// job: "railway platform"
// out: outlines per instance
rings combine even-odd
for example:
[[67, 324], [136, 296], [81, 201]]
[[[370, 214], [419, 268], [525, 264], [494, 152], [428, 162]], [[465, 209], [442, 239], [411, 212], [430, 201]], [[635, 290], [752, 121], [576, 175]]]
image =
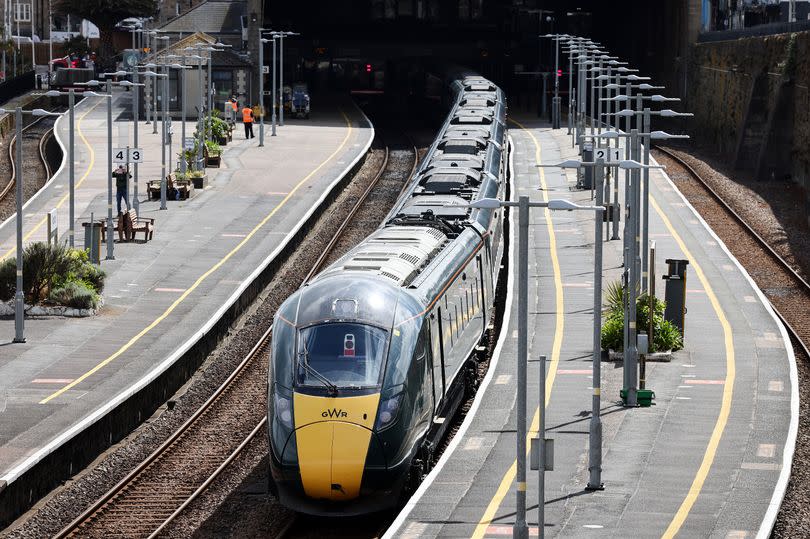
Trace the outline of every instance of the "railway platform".
[[[657, 242], [657, 276], [665, 274], [665, 258], [688, 258], [685, 345], [668, 363], [647, 363], [647, 387], [655, 392], [654, 407], [625, 409], [618, 395], [623, 383], [621, 363], [602, 362], [603, 490], [587, 491], [589, 427], [592, 389], [593, 219], [592, 213], [532, 211], [530, 228], [528, 413], [531, 437], [538, 435], [539, 356], [546, 355], [546, 436], [554, 439], [554, 469], [545, 476], [545, 535], [565, 537], [768, 537], [787, 484], [798, 422], [798, 388], [793, 352], [785, 331], [754, 283], [662, 171], [651, 171], [650, 238]], [[455, 439], [388, 531], [385, 537], [511, 537], [515, 514], [517, 299], [510, 291], [501, 336], [485, 380]], [[572, 190], [576, 173], [536, 168], [537, 163], [551, 164], [578, 157], [564, 128], [556, 132], [532, 120], [509, 125], [514, 144], [513, 199], [526, 194], [534, 201], [564, 198], [588, 205], [591, 192]], [[622, 240], [604, 242], [604, 284], [621, 276]], [[531, 536], [537, 536], [538, 472], [527, 471], [527, 517]], [[514, 288], [517, 271], [513, 263], [510, 290]]]
[[[146, 159], [140, 170], [140, 214], [155, 219], [154, 237], [150, 242], [115, 243], [114, 260], [103, 260], [107, 250], [102, 243], [102, 267], [107, 274], [103, 306], [98, 315], [86, 318], [26, 318], [24, 344], [13, 344], [14, 319], [0, 321], [0, 523], [13, 518], [11, 490], [37, 470], [32, 489], [40, 492], [50, 465], [57, 476], [83, 459], [90, 442], [65, 448], [102, 423], [112, 439], [122, 435], [116, 422], [129, 398], [145, 399], [146, 389], [213, 332], [218, 320], [241, 309], [250, 285], [284, 247], [308, 226], [308, 221], [368, 150], [375, 132], [366, 118], [349, 100], [335, 99], [308, 120], [289, 120], [274, 138], [266, 124], [264, 147], [258, 147], [258, 125], [253, 140], [244, 140], [240, 125], [224, 152], [221, 169], [207, 169], [209, 186], [186, 201], [168, 201], [168, 210], [159, 211], [160, 201], [146, 201], [145, 181], [160, 178], [160, 136], [141, 123], [139, 140]], [[76, 105], [76, 213], [79, 223], [107, 215], [106, 102], [101, 98], [88, 97]], [[25, 243], [46, 239], [45, 214], [57, 207], [61, 240], [66, 240], [68, 170], [64, 166], [25, 208], [24, 231]], [[15, 256], [15, 223], [13, 218], [0, 227], [0, 258]], [[114, 122], [132, 126], [123, 111], [129, 108], [128, 96], [123, 92], [114, 97]], [[67, 117], [59, 118], [56, 129], [64, 147], [67, 143]], [[76, 247], [83, 246], [82, 228], [77, 226]], [[195, 122], [188, 122], [187, 134], [193, 134]], [[175, 122], [174, 133], [179, 140], [180, 126]], [[114, 140], [118, 135], [117, 124], [113, 129]]]

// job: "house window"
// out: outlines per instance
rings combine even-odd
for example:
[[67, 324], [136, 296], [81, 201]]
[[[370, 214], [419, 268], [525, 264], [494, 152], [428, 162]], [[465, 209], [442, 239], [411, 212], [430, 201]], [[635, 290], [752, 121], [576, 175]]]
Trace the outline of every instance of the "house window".
[[25, 3], [15, 3], [15, 22], [31, 22], [31, 4]]
[[214, 98], [215, 107], [221, 107], [223, 102], [228, 99], [231, 95], [235, 93], [235, 87], [233, 74], [232, 70], [214, 70], [212, 72], [212, 79], [215, 91]]

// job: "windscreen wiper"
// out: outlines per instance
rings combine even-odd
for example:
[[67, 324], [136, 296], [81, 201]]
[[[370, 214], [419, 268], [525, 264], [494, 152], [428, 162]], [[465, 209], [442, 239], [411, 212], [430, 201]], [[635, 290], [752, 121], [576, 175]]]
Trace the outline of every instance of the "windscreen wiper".
[[328, 395], [333, 397], [338, 395], [338, 387], [318, 371], [308, 364], [309, 354], [305, 344], [302, 342], [304, 349], [304, 362], [299, 359], [298, 363], [310, 374], [316, 378], [327, 388]]

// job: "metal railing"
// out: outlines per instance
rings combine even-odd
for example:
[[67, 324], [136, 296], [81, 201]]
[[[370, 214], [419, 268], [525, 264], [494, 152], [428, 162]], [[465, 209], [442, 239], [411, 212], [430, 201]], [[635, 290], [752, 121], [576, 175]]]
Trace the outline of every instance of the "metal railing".
[[790, 23], [770, 23], [741, 29], [700, 32], [697, 42], [702, 43], [734, 40], [742, 38], [756, 37], [787, 33], [806, 31], [810, 31], [810, 20]]

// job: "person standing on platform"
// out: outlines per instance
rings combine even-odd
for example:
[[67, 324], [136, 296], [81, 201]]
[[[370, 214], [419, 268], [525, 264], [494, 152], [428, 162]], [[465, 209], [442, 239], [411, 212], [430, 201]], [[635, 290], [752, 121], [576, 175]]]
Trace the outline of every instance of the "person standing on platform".
[[238, 110], [238, 101], [236, 95], [232, 95], [230, 102], [231, 108], [231, 123], [235, 123], [237, 118]]
[[118, 214], [122, 214], [121, 207], [122, 198], [125, 203], [127, 211], [131, 208], [128, 199], [128, 180], [131, 176], [127, 170], [125, 169], [123, 165], [119, 165], [113, 172], [112, 175], [116, 183], [116, 197]]
[[243, 119], [243, 123], [245, 128], [245, 139], [254, 138], [253, 129], [254, 116], [253, 115], [253, 109], [249, 106], [245, 106], [242, 110]]

